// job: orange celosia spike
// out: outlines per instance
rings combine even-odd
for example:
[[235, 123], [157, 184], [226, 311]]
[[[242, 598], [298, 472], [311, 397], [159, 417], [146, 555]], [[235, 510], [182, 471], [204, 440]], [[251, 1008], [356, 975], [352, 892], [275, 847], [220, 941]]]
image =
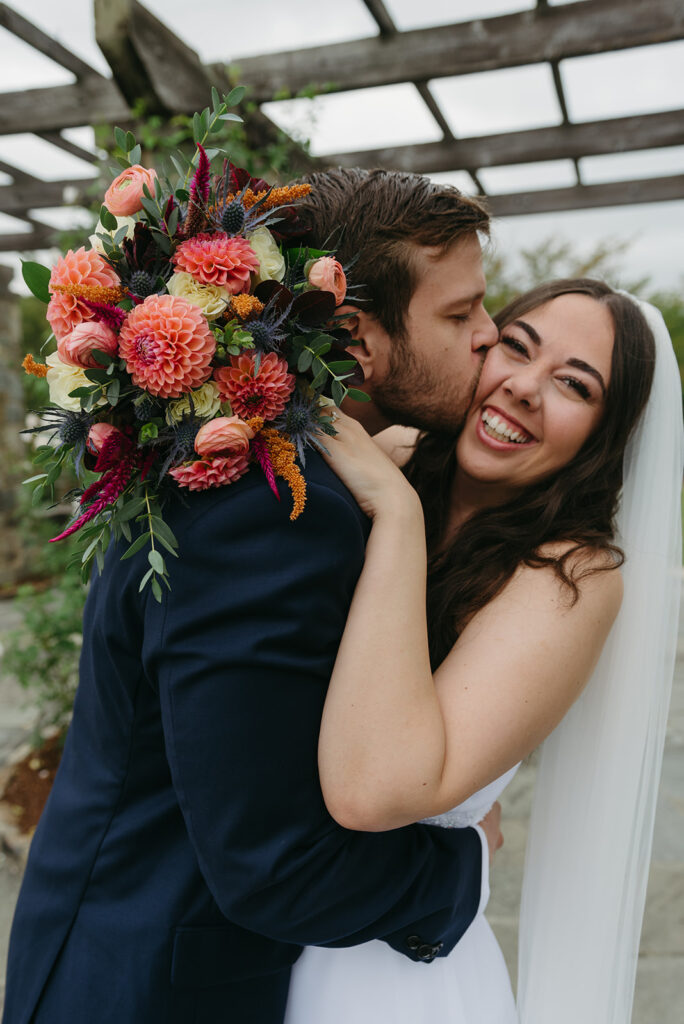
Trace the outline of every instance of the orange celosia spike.
[[22, 366], [27, 374], [35, 376], [39, 378], [43, 378], [47, 375], [48, 367], [46, 364], [36, 363], [32, 354], [29, 354], [23, 359]]
[[290, 520], [295, 521], [304, 509], [306, 501], [306, 482], [300, 470], [295, 461], [296, 453], [295, 446], [286, 435], [280, 433], [273, 427], [262, 431], [260, 435], [265, 442], [275, 473], [285, 479], [289, 486], [293, 497], [293, 508], [290, 515]]
[[232, 297], [229, 308], [229, 312], [237, 316], [244, 321], [250, 315], [254, 313], [258, 315], [264, 310], [264, 304], [253, 295], [245, 294], [240, 294]]
[[76, 284], [70, 282], [63, 284], [55, 284], [50, 286], [53, 292], [63, 292], [78, 298], [101, 303], [114, 305], [123, 299], [126, 293], [124, 287], [107, 287], [98, 285]]
[[[260, 208], [264, 212], [277, 207], [290, 204], [310, 193], [312, 186], [307, 183], [302, 183], [288, 186], [274, 187]], [[241, 199], [243, 206], [248, 210], [267, 195], [267, 190], [263, 190], [256, 193], [251, 189], [247, 189]], [[237, 197], [232, 193], [226, 196], [225, 205], [227, 205]]]

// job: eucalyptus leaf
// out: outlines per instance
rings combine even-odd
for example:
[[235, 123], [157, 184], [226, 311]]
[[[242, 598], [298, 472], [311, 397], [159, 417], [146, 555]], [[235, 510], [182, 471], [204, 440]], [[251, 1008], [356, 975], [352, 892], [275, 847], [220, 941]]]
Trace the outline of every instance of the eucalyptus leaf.
[[51, 273], [50, 269], [32, 261], [22, 260], [22, 276], [27, 286], [34, 296], [43, 302], [47, 304], [50, 300], [49, 284]]
[[150, 568], [145, 574], [142, 579], [139, 586], [139, 593], [142, 591], [154, 573], [154, 569]]
[[161, 603], [162, 597], [162, 593], [160, 585], [156, 577], [153, 577], [151, 586], [153, 594], [158, 603]]
[[114, 135], [116, 144], [124, 153], [127, 149], [126, 142], [126, 133], [118, 126], [114, 128]]
[[246, 86], [235, 86], [225, 98], [225, 102], [228, 107], [238, 105], [244, 98], [246, 91]]
[[371, 401], [371, 397], [364, 392], [354, 388], [349, 388], [347, 393], [349, 397], [353, 399], [358, 401], [367, 402]]
[[155, 572], [163, 575], [165, 572], [165, 564], [161, 554], [158, 550], [154, 549], [148, 553], [148, 561]]
[[108, 404], [112, 407], [116, 405], [119, 399], [120, 391], [120, 380], [116, 377], [108, 387], [106, 395]]
[[121, 558], [121, 560], [125, 560], [131, 557], [141, 550], [149, 540], [150, 536], [150, 532], [145, 532], [140, 535], [127, 550]]
[[346, 394], [346, 388], [341, 384], [339, 380], [334, 380], [332, 384], [332, 397], [338, 407], [341, 404]]
[[142, 157], [142, 150], [140, 144], [136, 144], [129, 152], [128, 154], [131, 164], [139, 164]]
[[151, 516], [150, 520], [155, 536], [165, 540], [172, 547], [178, 547], [178, 542], [174, 535], [172, 530], [164, 520], [157, 516]]
[[297, 370], [302, 373], [306, 372], [312, 365], [314, 354], [310, 349], [306, 348], [301, 352], [297, 361]]

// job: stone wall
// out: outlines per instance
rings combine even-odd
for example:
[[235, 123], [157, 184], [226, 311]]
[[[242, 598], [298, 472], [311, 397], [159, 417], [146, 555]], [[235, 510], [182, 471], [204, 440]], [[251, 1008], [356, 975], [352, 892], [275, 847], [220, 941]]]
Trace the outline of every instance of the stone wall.
[[0, 266], [0, 586], [13, 583], [19, 578], [23, 566], [22, 547], [18, 532], [18, 507], [19, 491], [25, 468], [24, 457], [25, 446], [19, 434], [24, 425], [24, 407], [21, 378], [20, 316], [18, 296], [8, 290], [14, 272], [8, 267]]

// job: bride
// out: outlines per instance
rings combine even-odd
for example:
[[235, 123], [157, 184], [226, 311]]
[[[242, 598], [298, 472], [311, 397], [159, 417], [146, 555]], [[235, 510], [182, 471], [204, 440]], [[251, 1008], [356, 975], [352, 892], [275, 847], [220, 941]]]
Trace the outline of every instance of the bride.
[[658, 312], [596, 281], [552, 281], [515, 300], [496, 318], [500, 340], [487, 356], [476, 395], [456, 445], [449, 437], [390, 428], [372, 442], [356, 422], [341, 415], [327, 459], [373, 522], [365, 565], [357, 586], [326, 702], [318, 750], [321, 784], [329, 811], [345, 827], [369, 831], [392, 829], [423, 818], [443, 827], [467, 826], [483, 818], [524, 759], [545, 739], [529, 836], [522, 906], [517, 1010], [501, 951], [481, 911], [452, 953], [427, 965], [406, 960], [379, 940], [347, 949], [308, 947], [294, 967], [285, 1024], [404, 1024], [441, 1020], [462, 1024], [625, 1024], [629, 1021], [673, 662], [679, 589], [682, 440], [680, 381], [667, 332]]

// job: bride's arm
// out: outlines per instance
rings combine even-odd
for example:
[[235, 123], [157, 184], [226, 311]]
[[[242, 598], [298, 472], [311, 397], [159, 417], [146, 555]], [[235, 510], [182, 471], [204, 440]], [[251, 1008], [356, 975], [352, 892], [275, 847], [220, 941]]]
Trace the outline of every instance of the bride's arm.
[[355, 592], [326, 700], [319, 745], [319, 769], [324, 796], [330, 813], [345, 827], [370, 831], [395, 828], [451, 808], [529, 754], [550, 733], [580, 693], [591, 672], [620, 605], [622, 586], [619, 571], [599, 572], [582, 579], [579, 600], [572, 606], [552, 570], [521, 568], [498, 595], [472, 618], [434, 677], [430, 670], [425, 609], [426, 556], [423, 514], [416, 494], [393, 464], [379, 452], [359, 425], [344, 417], [328, 460], [373, 519], [364, 568]]

